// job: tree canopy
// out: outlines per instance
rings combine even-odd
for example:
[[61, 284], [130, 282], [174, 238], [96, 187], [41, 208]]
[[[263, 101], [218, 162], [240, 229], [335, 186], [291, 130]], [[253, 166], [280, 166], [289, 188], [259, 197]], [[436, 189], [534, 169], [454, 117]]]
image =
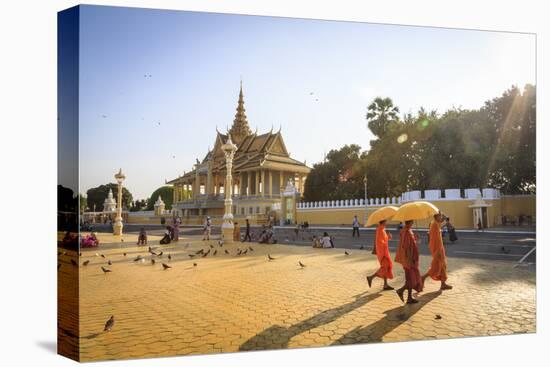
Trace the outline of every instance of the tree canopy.
[[154, 191], [151, 195], [147, 201], [147, 210], [154, 210], [154, 204], [160, 195], [162, 199], [165, 204], [165, 209], [169, 211], [172, 207], [173, 201], [173, 187], [169, 186], [162, 186]]
[[[118, 185], [115, 183], [108, 183], [110, 184], [103, 185], [87, 190], [86, 194], [87, 204], [88, 208], [93, 211], [95, 206], [95, 211], [102, 211], [104, 202], [108, 195], [110, 188], [113, 192], [114, 199], [117, 200]], [[132, 195], [127, 188], [123, 186], [122, 191], [122, 208], [125, 210], [129, 209], [132, 205]]]
[[398, 115], [399, 110], [390, 98], [376, 98], [367, 108], [367, 125], [376, 138], [370, 142], [370, 150], [362, 152], [359, 146], [351, 145], [330, 151], [325, 161], [314, 165], [305, 186], [304, 199], [310, 201], [342, 199], [363, 197], [363, 176], [368, 175], [368, 197], [396, 196], [406, 191], [416, 190], [456, 188], [496, 188], [507, 194], [536, 193], [536, 88], [532, 85], [526, 85], [523, 91], [514, 86], [499, 96], [488, 101], [478, 109], [451, 109], [442, 114], [422, 108], [415, 114]]

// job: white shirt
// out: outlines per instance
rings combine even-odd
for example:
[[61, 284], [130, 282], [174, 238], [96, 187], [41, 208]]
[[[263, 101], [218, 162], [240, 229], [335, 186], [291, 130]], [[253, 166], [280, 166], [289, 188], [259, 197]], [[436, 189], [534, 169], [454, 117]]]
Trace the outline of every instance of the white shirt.
[[321, 241], [323, 249], [324, 248], [330, 248], [332, 247], [331, 242], [331, 240], [329, 236], [324, 236], [326, 237], [322, 237]]

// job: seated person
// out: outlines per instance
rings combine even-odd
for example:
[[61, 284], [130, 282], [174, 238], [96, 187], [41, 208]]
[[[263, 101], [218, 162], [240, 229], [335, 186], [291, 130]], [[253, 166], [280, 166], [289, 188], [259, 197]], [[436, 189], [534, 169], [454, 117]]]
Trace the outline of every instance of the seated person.
[[81, 247], [87, 248], [88, 247], [96, 247], [99, 245], [99, 241], [96, 236], [95, 233], [92, 233], [86, 236], [87, 237], [82, 238], [81, 243]]
[[317, 236], [313, 236], [312, 239], [312, 247], [315, 248], [321, 248], [323, 247], [321, 241]]
[[147, 235], [145, 229], [142, 227], [139, 232], [137, 245], [147, 245]]
[[160, 244], [169, 244], [171, 241], [171, 231], [169, 226], [167, 226], [166, 229], [164, 236], [160, 241]]
[[323, 248], [334, 248], [334, 245], [332, 239], [328, 234], [327, 232], [324, 232], [323, 236], [321, 239], [321, 243]]

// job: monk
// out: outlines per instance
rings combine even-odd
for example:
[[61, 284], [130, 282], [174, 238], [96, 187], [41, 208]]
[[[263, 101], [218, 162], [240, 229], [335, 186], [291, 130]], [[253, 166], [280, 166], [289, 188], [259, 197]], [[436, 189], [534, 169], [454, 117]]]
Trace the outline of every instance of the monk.
[[372, 281], [375, 277], [381, 277], [384, 281], [383, 290], [393, 290], [394, 288], [390, 286], [387, 281], [389, 279], [393, 279], [393, 271], [392, 273], [393, 264], [389, 250], [388, 242], [392, 237], [390, 233], [386, 232], [386, 220], [379, 221], [379, 225], [376, 230], [375, 237], [375, 243], [376, 253], [380, 266], [378, 270], [367, 278], [369, 288], [371, 287]]
[[452, 286], [446, 283], [447, 279], [447, 264], [445, 251], [441, 231], [441, 227], [444, 220], [442, 213], [434, 214], [434, 218], [430, 225], [429, 236], [429, 248], [432, 255], [432, 261], [429, 269], [422, 277], [422, 285], [428, 276], [437, 281], [441, 282], [440, 290], [447, 290], [452, 289]]
[[400, 234], [400, 239], [396, 254], [395, 261], [401, 264], [404, 269], [406, 281], [404, 285], [396, 291], [402, 302], [404, 302], [403, 294], [406, 289], [408, 291], [407, 304], [413, 304], [419, 302], [412, 297], [412, 291], [413, 289], [420, 293], [423, 289], [422, 279], [419, 269], [419, 254], [417, 244], [418, 236], [412, 232], [412, 228], [413, 220], [405, 221], [405, 225]]

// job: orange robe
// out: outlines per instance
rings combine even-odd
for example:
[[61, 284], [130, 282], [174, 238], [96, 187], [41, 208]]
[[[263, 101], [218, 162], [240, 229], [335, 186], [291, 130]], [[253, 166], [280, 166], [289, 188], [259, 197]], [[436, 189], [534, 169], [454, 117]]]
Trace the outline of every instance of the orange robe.
[[392, 273], [393, 264], [389, 250], [388, 242], [389, 240], [389, 236], [385, 229], [385, 225], [378, 225], [375, 235], [375, 239], [376, 253], [380, 266], [379, 270], [377, 271], [376, 275], [381, 278], [393, 279], [393, 271]]
[[430, 268], [428, 271], [428, 275], [434, 280], [439, 281], [447, 281], [447, 267], [445, 249], [443, 245], [443, 241], [441, 231], [441, 224], [434, 220], [430, 223], [429, 238], [429, 246], [432, 256], [432, 260]]
[[400, 239], [396, 254], [395, 261], [401, 264], [404, 269], [406, 281], [405, 287], [409, 289], [413, 289], [420, 293], [423, 288], [421, 275], [419, 269], [419, 254], [415, 236], [411, 229], [404, 227], [400, 233]]

